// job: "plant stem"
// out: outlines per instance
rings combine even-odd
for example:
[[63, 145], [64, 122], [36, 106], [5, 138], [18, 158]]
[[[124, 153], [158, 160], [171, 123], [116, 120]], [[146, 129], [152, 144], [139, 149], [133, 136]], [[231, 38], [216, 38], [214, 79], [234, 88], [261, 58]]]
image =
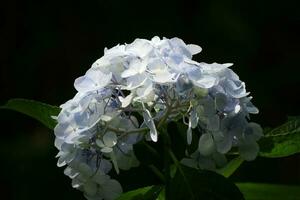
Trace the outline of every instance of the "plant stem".
[[150, 129], [146, 128], [134, 129], [128, 131], [128, 130], [117, 128], [111, 127], [113, 126], [109, 126], [108, 125], [107, 130], [114, 131], [116, 133], [125, 133], [127, 134], [136, 133], [148, 131]]
[[163, 174], [162, 174], [158, 168], [151, 164], [151, 165], [148, 166], [153, 172], [161, 181], [165, 183], [165, 178]]

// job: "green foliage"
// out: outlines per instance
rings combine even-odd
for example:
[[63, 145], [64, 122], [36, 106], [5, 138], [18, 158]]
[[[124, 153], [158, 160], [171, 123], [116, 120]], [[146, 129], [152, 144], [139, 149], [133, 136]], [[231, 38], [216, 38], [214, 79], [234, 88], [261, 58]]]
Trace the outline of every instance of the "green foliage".
[[246, 200], [299, 200], [300, 196], [300, 186], [277, 185], [273, 184], [250, 183], [249, 183], [238, 183], [237, 185], [241, 191], [243, 193]]
[[[117, 200], [156, 200], [163, 188], [163, 186], [149, 186], [147, 187], [141, 188], [131, 191], [125, 193], [120, 196]], [[160, 198], [161, 200], [161, 197]]]
[[287, 122], [280, 126], [267, 132], [263, 138], [259, 141], [260, 147], [260, 156], [267, 157], [284, 157], [292, 155], [300, 152], [300, 117], [291, 117]]
[[159, 195], [156, 200], [165, 200], [165, 188], [163, 188], [159, 194]]
[[53, 106], [43, 103], [37, 101], [22, 99], [10, 99], [5, 105], [0, 107], [2, 109], [8, 109], [16, 111], [22, 113], [31, 117], [39, 121], [47, 127], [51, 129], [54, 129], [56, 122], [51, 116], [56, 116], [60, 113], [60, 108], [55, 106]]
[[227, 164], [227, 165], [217, 171], [220, 174], [227, 178], [231, 176], [239, 167], [243, 162], [244, 161], [240, 156], [238, 157], [237, 157], [233, 159], [228, 163]]
[[201, 199], [210, 200], [239, 200], [244, 199], [242, 194], [239, 190], [234, 184], [224, 177], [216, 173], [210, 171], [202, 170], [198, 170], [181, 165], [180, 165], [176, 172], [175, 177], [171, 179], [169, 184], [166, 189], [166, 195], [167, 199], [174, 200], [180, 200], [184, 199], [195, 200]]

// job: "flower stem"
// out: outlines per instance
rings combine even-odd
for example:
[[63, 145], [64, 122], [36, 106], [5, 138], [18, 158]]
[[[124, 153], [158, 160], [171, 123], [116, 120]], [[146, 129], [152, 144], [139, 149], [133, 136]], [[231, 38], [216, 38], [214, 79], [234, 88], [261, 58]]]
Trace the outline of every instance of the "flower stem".
[[164, 176], [157, 167], [151, 164], [151, 165], [148, 166], [153, 172], [161, 181], [165, 183], [165, 177]]

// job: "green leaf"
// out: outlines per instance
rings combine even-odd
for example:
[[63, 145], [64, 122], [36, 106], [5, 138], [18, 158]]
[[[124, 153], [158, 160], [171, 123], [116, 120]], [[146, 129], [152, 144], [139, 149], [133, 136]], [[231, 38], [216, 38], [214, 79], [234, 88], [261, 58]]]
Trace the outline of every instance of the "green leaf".
[[217, 171], [220, 174], [228, 178], [229, 177], [236, 171], [243, 162], [244, 160], [239, 156], [233, 159], [228, 163], [227, 164], [227, 165]]
[[260, 149], [260, 154], [258, 155], [265, 157], [283, 157], [292, 155], [300, 152], [300, 117], [294, 117], [289, 119], [289, 121], [278, 127], [266, 133], [264, 137], [259, 141]]
[[117, 200], [156, 200], [163, 188], [163, 186], [158, 186], [159, 185], [155, 186], [150, 186], [142, 188], [137, 189], [132, 191], [127, 192], [121, 195]]
[[56, 116], [60, 113], [60, 108], [55, 106], [53, 106], [43, 103], [37, 101], [22, 99], [10, 99], [5, 105], [0, 107], [2, 109], [8, 109], [16, 111], [22, 113], [31, 117], [39, 121], [46, 126], [52, 130], [55, 126], [57, 122], [50, 116]]
[[193, 200], [203, 199], [208, 200], [206, 199], [213, 200], [240, 200], [244, 199], [242, 194], [239, 190], [234, 184], [224, 177], [218, 174], [211, 171], [203, 170], [198, 170], [181, 165], [180, 165], [173, 179], [171, 179], [166, 189], [166, 196], [168, 200], [180, 200], [184, 199]]
[[156, 200], [165, 200], [166, 199], [165, 196], [165, 188], [163, 188], [159, 194], [159, 195]]
[[246, 200], [299, 200], [300, 196], [300, 186], [279, 185], [273, 184], [250, 183], [249, 183], [237, 183], [237, 185], [241, 191], [243, 193]]
[[[165, 133], [169, 135], [171, 142], [171, 147], [174, 153], [179, 160], [180, 160], [185, 157], [185, 151], [187, 147], [186, 137], [187, 127], [187, 126], [180, 122], [174, 123], [176, 122], [172, 122], [168, 124], [167, 133]], [[170, 134], [171, 133], [173, 134]]]
[[[136, 156], [141, 163], [145, 165], [149, 165], [154, 164], [159, 165], [160, 159], [161, 157], [157, 150], [158, 149], [160, 148], [158, 143], [151, 143], [144, 141], [140, 141], [140, 142], [134, 145], [133, 148]], [[148, 156], [145, 156], [146, 155]]]

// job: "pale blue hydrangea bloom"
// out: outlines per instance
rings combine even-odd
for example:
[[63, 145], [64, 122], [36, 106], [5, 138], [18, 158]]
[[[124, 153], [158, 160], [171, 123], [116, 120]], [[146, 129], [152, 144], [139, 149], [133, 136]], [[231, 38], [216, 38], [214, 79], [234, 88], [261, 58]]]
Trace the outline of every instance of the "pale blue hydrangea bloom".
[[[155, 37], [150, 40], [137, 39], [131, 44], [118, 45], [110, 49], [104, 49], [104, 56], [95, 62], [85, 75], [76, 79], [74, 85], [78, 92], [75, 97], [61, 106], [62, 110], [57, 117], [58, 124], [55, 128], [55, 145], [58, 149], [58, 167], [67, 165], [64, 173], [72, 179], [72, 186], [82, 191], [87, 199], [108, 200], [117, 198], [122, 192], [122, 188], [118, 181], [110, 178], [109, 173], [113, 168], [117, 173], [140, 165], [133, 151], [133, 145], [143, 139], [155, 142], [160, 138], [159, 134], [162, 127], [171, 121], [182, 119], [187, 126], [187, 144], [190, 145], [195, 138], [199, 138], [198, 147], [195, 152], [183, 159], [182, 163], [192, 167], [213, 170], [224, 165], [226, 161], [226, 154], [235, 146], [244, 160], [252, 160], [257, 156], [258, 150], [257, 140], [262, 136], [262, 130], [259, 125], [249, 121], [249, 114], [258, 114], [258, 109], [250, 102], [251, 98], [245, 88], [245, 83], [229, 68], [232, 64], [205, 63], [192, 60], [192, 56], [201, 52], [201, 47], [191, 44], [186, 44], [179, 38], [170, 39]], [[136, 115], [142, 116], [142, 121], [137, 120]]]

